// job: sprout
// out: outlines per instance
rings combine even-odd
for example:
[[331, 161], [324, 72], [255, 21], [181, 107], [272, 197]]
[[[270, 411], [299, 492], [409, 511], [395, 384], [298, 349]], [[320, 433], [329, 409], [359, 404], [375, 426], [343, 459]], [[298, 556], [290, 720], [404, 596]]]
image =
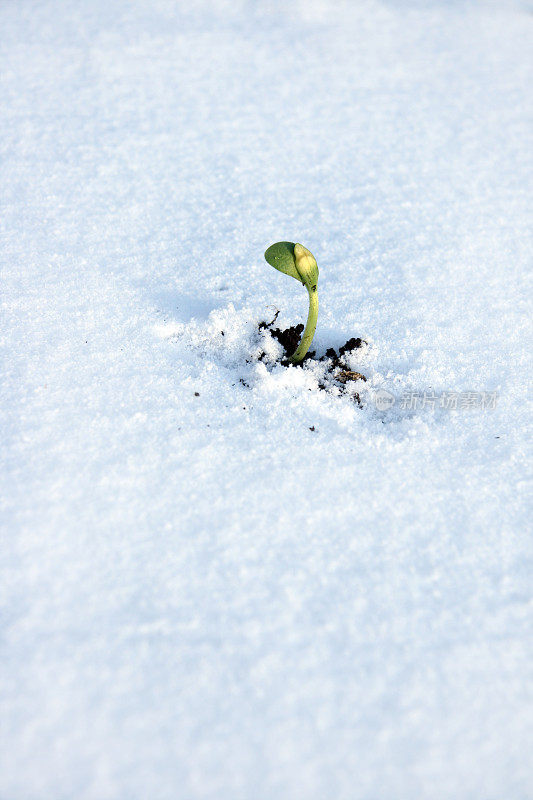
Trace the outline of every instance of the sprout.
[[317, 286], [319, 273], [316, 261], [311, 252], [301, 244], [288, 242], [279, 242], [270, 246], [265, 253], [265, 258], [269, 264], [278, 270], [291, 276], [306, 286], [309, 294], [309, 309], [307, 323], [300, 344], [290, 359], [294, 364], [303, 360], [311, 344], [316, 328], [318, 313], [318, 299]]

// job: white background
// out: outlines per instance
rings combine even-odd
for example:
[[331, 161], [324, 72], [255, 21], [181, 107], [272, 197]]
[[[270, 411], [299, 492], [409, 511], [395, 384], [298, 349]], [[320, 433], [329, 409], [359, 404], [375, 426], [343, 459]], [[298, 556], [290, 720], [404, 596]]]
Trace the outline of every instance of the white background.
[[[531, 5], [517, 2], [325, 2], [171, 2], [167, 0], [5, 0], [1, 4], [1, 457], [2, 477], [0, 723], [0, 796], [6, 800], [518, 800], [533, 796], [531, 757], [531, 510], [527, 504], [531, 326], [527, 274], [531, 253]], [[313, 371], [256, 364], [258, 322], [279, 310], [282, 325], [305, 321], [306, 292], [263, 261], [263, 249], [280, 238], [302, 242], [314, 252], [320, 268], [317, 354], [358, 335], [369, 343], [350, 363], [368, 377], [362, 407], [320, 390]], [[498, 391], [495, 410], [401, 409], [380, 413], [370, 400], [377, 387], [392, 391]]]

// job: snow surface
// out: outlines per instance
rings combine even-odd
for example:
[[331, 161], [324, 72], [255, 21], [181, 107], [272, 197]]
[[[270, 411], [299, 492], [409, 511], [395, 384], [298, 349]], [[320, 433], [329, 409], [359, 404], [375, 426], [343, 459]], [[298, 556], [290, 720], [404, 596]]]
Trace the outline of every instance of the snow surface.
[[[531, 113], [533, 6], [524, 2], [389, 2], [97, 0], [5, 0], [0, 6], [2, 319], [1, 446], [2, 482], [0, 720], [0, 798], [10, 800], [516, 800], [533, 797], [531, 585], [530, 404]], [[259, 322], [279, 311], [282, 325], [305, 321], [305, 289], [264, 263], [263, 250], [278, 239], [301, 241], [316, 255], [320, 269], [317, 353], [357, 335], [369, 342], [349, 362], [368, 377], [361, 410], [350, 398], [321, 391], [313, 371], [256, 362]], [[499, 392], [495, 409], [403, 408], [399, 398], [406, 392]], [[372, 392], [382, 387], [399, 399], [388, 412], [376, 409]]]

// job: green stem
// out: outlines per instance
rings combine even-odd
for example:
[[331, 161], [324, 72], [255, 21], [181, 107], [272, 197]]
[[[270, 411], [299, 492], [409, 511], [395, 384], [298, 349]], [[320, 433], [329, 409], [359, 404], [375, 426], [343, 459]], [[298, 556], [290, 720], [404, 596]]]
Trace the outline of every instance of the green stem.
[[317, 323], [318, 311], [318, 296], [316, 285], [311, 287], [307, 286], [309, 297], [309, 310], [307, 322], [302, 338], [298, 347], [289, 360], [293, 363], [298, 363], [304, 358], [310, 346], [315, 333]]

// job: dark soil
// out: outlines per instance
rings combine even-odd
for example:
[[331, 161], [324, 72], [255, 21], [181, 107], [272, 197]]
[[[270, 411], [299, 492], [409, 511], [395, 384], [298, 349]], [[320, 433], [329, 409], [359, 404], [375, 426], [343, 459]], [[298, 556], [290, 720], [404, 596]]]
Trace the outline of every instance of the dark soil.
[[[282, 346], [285, 352], [285, 361], [294, 353], [298, 346], [304, 330], [304, 325], [300, 324], [283, 330], [276, 328], [269, 329], [271, 334]], [[303, 360], [311, 357], [315, 354], [308, 351]]]
[[[284, 356], [282, 363], [287, 364], [290, 357], [297, 348], [304, 330], [304, 325], [300, 324], [296, 326], [292, 326], [286, 329], [280, 329], [273, 326], [279, 314], [278, 310], [273, 319], [268, 323], [263, 321], [258, 325], [259, 331], [268, 330], [273, 338], [275, 338], [282, 346], [284, 350]], [[310, 357], [314, 356], [314, 352], [310, 353], [308, 352], [304, 358], [303, 361]]]
[[[360, 373], [351, 370], [345, 362], [343, 357], [348, 355], [357, 349], [368, 343], [364, 339], [352, 337], [345, 342], [337, 351], [332, 347], [327, 349], [324, 355], [317, 360], [325, 363], [325, 377], [330, 385], [334, 385], [346, 387], [347, 382], [361, 380], [366, 381], [366, 377]], [[276, 339], [283, 347], [284, 353], [281, 363], [287, 367], [290, 363], [289, 358], [297, 348], [304, 330], [305, 325], [301, 324], [284, 329], [273, 327], [279, 313], [279, 310], [270, 323], [262, 322], [258, 326], [260, 330], [268, 330], [272, 337]], [[303, 360], [292, 366], [299, 367], [315, 357], [315, 351], [308, 351]], [[354, 394], [354, 400], [360, 405], [359, 394]], [[321, 383], [320, 388], [324, 389], [328, 388], [326, 383]], [[260, 360], [264, 357], [261, 353]]]

